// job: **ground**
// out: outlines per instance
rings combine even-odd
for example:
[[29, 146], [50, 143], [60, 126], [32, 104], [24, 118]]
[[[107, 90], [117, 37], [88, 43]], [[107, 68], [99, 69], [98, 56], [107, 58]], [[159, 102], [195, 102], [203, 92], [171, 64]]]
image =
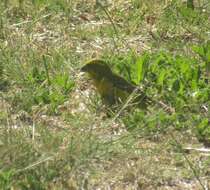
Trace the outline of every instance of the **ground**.
[[[210, 156], [209, 149], [197, 133], [197, 127], [207, 126], [209, 115], [208, 107], [209, 103], [208, 97], [204, 92], [208, 91], [208, 85], [202, 81], [194, 84], [188, 89], [196, 74], [198, 62], [201, 66], [201, 72], [205, 71], [204, 77], [209, 74], [204, 67], [204, 61], [200, 60], [198, 55], [192, 52], [192, 48], [201, 44], [206, 44], [209, 38], [210, 6], [208, 1], [195, 1], [195, 10], [187, 10], [185, 1], [143, 1], [139, 0], [127, 1], [118, 0], [114, 1], [106, 1], [80, 0], [72, 1], [62, 0], [50, 1], [2, 1], [0, 5], [1, 12], [0, 49], [0, 92], [1, 96], [0, 107], [0, 189], [114, 189], [144, 189], [177, 190], [185, 189], [189, 190], [208, 189], [210, 185], [209, 171]], [[95, 58], [101, 58], [108, 62], [114, 71], [130, 81], [136, 70], [131, 70], [130, 76], [126, 74], [124, 64], [135, 62], [141, 63], [154, 62], [153, 66], [145, 80], [141, 79], [142, 75], [133, 78], [132, 82], [140, 83], [143, 87], [147, 86], [149, 95], [156, 99], [163, 101], [175, 108], [176, 113], [169, 115], [156, 105], [151, 105], [147, 113], [137, 109], [128, 109], [120, 105], [113, 114], [103, 105], [89, 78], [80, 72], [80, 68], [84, 65], [86, 61]], [[179, 62], [193, 63], [189, 68], [184, 64], [180, 66], [183, 70], [177, 71], [180, 75], [180, 82], [166, 72], [176, 74], [172, 62], [179, 70]], [[159, 69], [163, 69], [157, 74], [163, 76], [154, 81], [148, 80], [154, 78], [154, 74]], [[168, 64], [160, 68], [154, 63], [162, 64]], [[178, 89], [177, 93], [173, 93], [173, 88]], [[193, 74], [187, 74], [191, 68]]]

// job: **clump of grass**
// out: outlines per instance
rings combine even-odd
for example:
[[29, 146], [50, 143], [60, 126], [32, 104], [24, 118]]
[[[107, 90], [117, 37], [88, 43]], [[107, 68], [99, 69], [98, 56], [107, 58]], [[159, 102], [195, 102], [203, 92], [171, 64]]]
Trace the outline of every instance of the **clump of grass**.
[[[208, 80], [209, 68], [209, 44], [208, 40], [209, 20], [209, 8], [208, 4], [195, 1], [193, 9], [189, 9], [186, 4], [181, 1], [138, 1], [134, 0], [130, 2], [114, 1], [104, 7], [98, 6], [92, 1], [47, 1], [30, 1], [0, 1], [1, 14], [0, 21], [0, 90], [1, 95], [0, 118], [1, 123], [0, 128], [0, 189], [75, 189], [79, 188], [90, 189], [105, 187], [122, 189], [129, 188], [158, 188], [162, 189], [174, 183], [183, 185], [186, 179], [190, 188], [196, 184], [194, 177], [207, 177], [209, 160], [200, 153], [184, 153], [185, 145], [194, 146], [201, 146], [198, 141], [203, 142], [208, 146], [209, 136], [208, 120], [209, 94]], [[150, 105], [148, 114], [138, 109], [123, 110], [108, 117], [104, 116], [98, 96], [92, 95], [93, 104], [88, 111], [83, 100], [89, 99], [86, 94], [80, 94], [80, 84], [91, 91], [89, 80], [84, 83], [78, 74], [82, 61], [92, 57], [102, 57], [111, 65], [113, 70], [123, 76], [130, 82], [141, 86], [147, 95], [158, 101], [162, 101], [176, 110], [171, 116], [166, 113], [155, 104]], [[29, 122], [14, 117], [24, 110], [31, 116]], [[84, 109], [78, 109], [81, 102]], [[58, 109], [65, 105], [67, 109]], [[34, 113], [35, 106], [38, 113]]]
[[[5, 68], [4, 73], [7, 77], [18, 89], [14, 97], [11, 97], [13, 106], [20, 110], [22, 109], [27, 111], [31, 111], [32, 106], [37, 105], [41, 106], [49, 103], [51, 112], [56, 112], [56, 108], [65, 101], [69, 98], [70, 91], [73, 89], [74, 85], [73, 77], [71, 78], [68, 72], [64, 71], [62, 67], [63, 63], [59, 56], [55, 57], [48, 56], [48, 58], [44, 55], [40, 57], [34, 52], [29, 52], [28, 58], [20, 58], [20, 60], [15, 60], [15, 63], [10, 55], [13, 53], [4, 51], [3, 56], [4, 66]], [[54, 68], [56, 67], [57, 71], [55, 74]], [[56, 59], [56, 62], [52, 62], [53, 59]], [[60, 65], [59, 68], [56, 66]]]

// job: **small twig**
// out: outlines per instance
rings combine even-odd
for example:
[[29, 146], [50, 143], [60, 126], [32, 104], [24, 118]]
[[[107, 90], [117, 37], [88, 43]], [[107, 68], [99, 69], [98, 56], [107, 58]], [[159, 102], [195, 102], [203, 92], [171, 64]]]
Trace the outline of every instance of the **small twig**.
[[33, 120], [32, 129], [32, 140], [36, 139], [35, 138], [35, 122]]
[[[113, 27], [115, 34], [118, 39], [120, 39], [118, 34], [117, 27], [116, 27], [114, 22], [111, 17], [107, 9], [98, 1], [97, 2], [97, 3], [99, 6], [104, 12], [107, 16]], [[115, 40], [113, 36], [113, 39], [114, 45], [118, 52], [119, 54], [119, 49]]]
[[202, 182], [198, 174], [197, 173], [196, 169], [194, 168], [193, 164], [188, 158], [185, 152], [184, 151], [183, 146], [182, 148], [181, 142], [180, 144], [171, 132], [169, 132], [169, 134], [174, 141], [181, 152], [184, 158], [188, 164], [194, 175], [196, 179], [202, 188], [203, 190], [207, 190], [203, 183]]
[[21, 22], [14, 24], [11, 25], [11, 27], [15, 27], [18, 26], [29, 23], [36, 22], [47, 17], [51, 16], [53, 14], [48, 14], [46, 15], [45, 15], [39, 18], [34, 21], [33, 20], [29, 20]]
[[125, 103], [121, 108], [116, 114], [115, 117], [111, 120], [111, 124], [112, 123], [119, 117], [122, 112], [129, 104], [132, 100], [134, 96], [137, 92], [139, 89], [137, 86], [134, 91], [130, 94]]
[[43, 159], [35, 162], [32, 164], [22, 169], [17, 170], [15, 173], [16, 174], [17, 174], [24, 171], [31, 169], [47, 161], [52, 160], [53, 160], [54, 156], [50, 156], [48, 157]]

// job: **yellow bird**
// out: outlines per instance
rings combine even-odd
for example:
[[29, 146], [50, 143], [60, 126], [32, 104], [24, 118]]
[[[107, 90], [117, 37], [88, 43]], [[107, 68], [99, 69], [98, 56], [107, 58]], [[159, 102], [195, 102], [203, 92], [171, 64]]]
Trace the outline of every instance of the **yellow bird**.
[[[101, 96], [103, 101], [106, 105], [115, 105], [119, 103], [124, 103], [132, 92], [134, 92], [134, 90], [138, 88], [138, 87], [130, 83], [120, 76], [112, 72], [112, 71], [109, 66], [104, 62], [106, 61], [96, 59], [89, 62], [81, 68], [81, 71], [84, 72], [88, 73], [90, 78], [93, 80], [93, 83], [96, 88], [96, 89]], [[141, 109], [147, 109], [147, 106], [150, 101], [150, 98], [145, 95], [139, 88], [137, 92], [137, 97], [135, 97], [133, 102], [137, 103]]]

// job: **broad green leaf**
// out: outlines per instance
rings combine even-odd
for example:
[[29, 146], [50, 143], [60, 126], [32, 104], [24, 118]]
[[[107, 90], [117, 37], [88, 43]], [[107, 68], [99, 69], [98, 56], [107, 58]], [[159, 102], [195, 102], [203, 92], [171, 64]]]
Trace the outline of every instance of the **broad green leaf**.
[[138, 84], [144, 79], [146, 71], [148, 66], [148, 62], [149, 58], [147, 54], [142, 55], [144, 56], [137, 57], [137, 59], [135, 63], [135, 67], [133, 68], [135, 68], [134, 72], [135, 72], [134, 82], [137, 84]]

